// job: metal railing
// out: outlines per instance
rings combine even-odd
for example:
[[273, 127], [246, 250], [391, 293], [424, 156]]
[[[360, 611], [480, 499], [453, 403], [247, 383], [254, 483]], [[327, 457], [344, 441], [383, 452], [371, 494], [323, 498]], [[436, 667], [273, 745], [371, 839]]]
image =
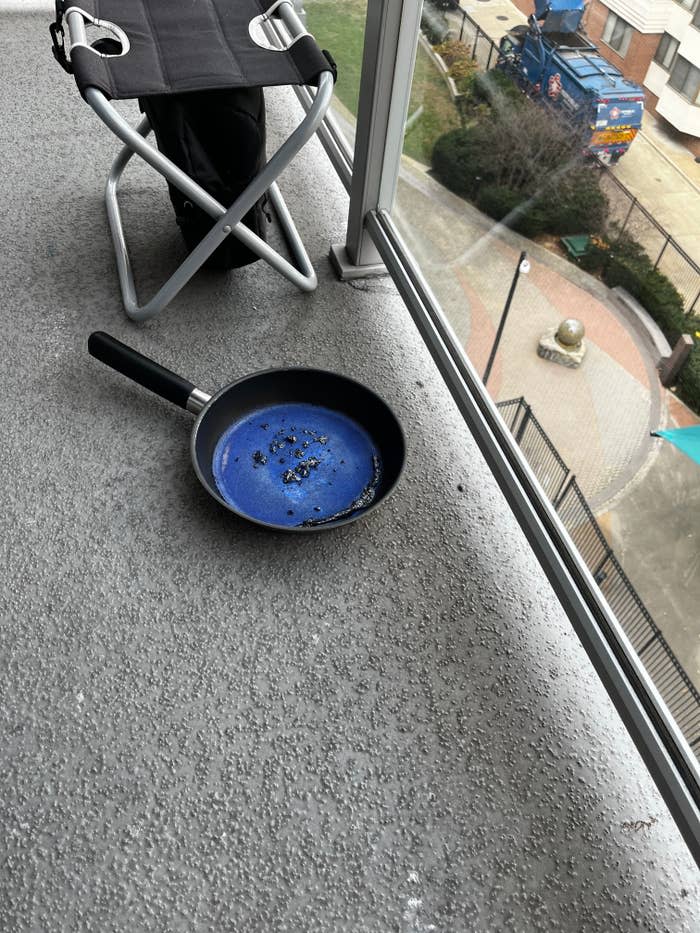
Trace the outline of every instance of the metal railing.
[[615, 615], [693, 751], [700, 757], [700, 695], [636, 591], [607, 541], [574, 476], [564, 462], [523, 397], [497, 403], [497, 408], [516, 441]]
[[601, 187], [607, 197], [610, 211], [609, 222], [611, 237], [618, 238], [626, 233], [642, 246], [658, 270], [667, 276], [682, 296], [686, 313], [690, 315], [700, 310], [700, 266], [685, 251], [672, 236], [652, 215], [615, 175], [608, 166], [599, 161], [599, 166], [602, 172]]
[[[693, 260], [674, 238], [652, 215], [603, 162], [598, 160], [602, 173], [601, 187], [608, 199], [610, 209], [609, 234], [618, 239], [625, 232], [642, 246], [657, 269], [668, 277], [681, 295], [687, 316], [700, 311], [700, 265]], [[484, 72], [495, 67], [499, 58], [499, 47], [459, 5], [458, 0], [448, 0], [450, 7], [447, 18], [453, 36], [471, 47], [471, 57]]]
[[498, 46], [467, 13], [460, 6], [458, 0], [448, 0], [450, 7], [447, 18], [455, 38], [471, 46], [471, 60], [478, 63], [482, 70], [488, 70], [497, 63], [499, 51]]

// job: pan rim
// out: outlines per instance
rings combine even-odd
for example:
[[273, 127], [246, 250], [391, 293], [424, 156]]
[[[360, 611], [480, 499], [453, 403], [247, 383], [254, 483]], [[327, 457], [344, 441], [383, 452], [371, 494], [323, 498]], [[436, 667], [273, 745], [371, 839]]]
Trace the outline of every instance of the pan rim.
[[[192, 430], [190, 440], [190, 455], [195, 473], [200, 483], [213, 499], [229, 511], [241, 518], [266, 529], [289, 533], [310, 533], [337, 528], [351, 523], [373, 511], [384, 503], [394, 492], [404, 473], [407, 447], [406, 435], [401, 422], [388, 402], [372, 388], [352, 377], [335, 371], [306, 366], [283, 366], [273, 367], [247, 374], [221, 388], [211, 396], [198, 415]], [[282, 525], [264, 521], [234, 507], [224, 499], [216, 488], [204, 475], [199, 465], [196, 450], [196, 443], [199, 430], [217, 401], [232, 390], [246, 382], [265, 376], [284, 373], [309, 373], [334, 377], [360, 389], [372, 396], [378, 405], [383, 407], [390, 415], [398, 431], [402, 445], [402, 453], [401, 464], [392, 483], [381, 496], [368, 506], [347, 517], [329, 523], [309, 526], [301, 525]]]

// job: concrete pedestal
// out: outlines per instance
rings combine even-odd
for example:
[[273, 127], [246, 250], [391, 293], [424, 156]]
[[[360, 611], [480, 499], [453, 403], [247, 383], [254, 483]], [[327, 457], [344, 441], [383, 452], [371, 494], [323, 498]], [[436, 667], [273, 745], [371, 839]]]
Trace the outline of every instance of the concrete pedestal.
[[538, 346], [538, 355], [543, 358], [571, 368], [579, 368], [586, 352], [586, 345], [585, 340], [581, 340], [577, 346], [569, 347], [562, 345], [557, 339], [558, 327], [552, 327], [547, 330], [540, 339]]

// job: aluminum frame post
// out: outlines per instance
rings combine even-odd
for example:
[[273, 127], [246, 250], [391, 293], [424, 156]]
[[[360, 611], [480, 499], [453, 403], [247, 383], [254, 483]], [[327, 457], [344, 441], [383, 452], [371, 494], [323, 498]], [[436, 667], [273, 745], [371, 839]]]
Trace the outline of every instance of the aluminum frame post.
[[370, 210], [391, 210], [395, 196], [403, 145], [404, 125], [407, 116], [415, 61], [422, 4], [404, 0], [372, 0], [368, 5], [366, 24], [348, 221], [345, 245], [331, 247], [331, 260], [340, 278], [345, 279], [386, 273], [379, 254], [365, 227], [365, 220]]

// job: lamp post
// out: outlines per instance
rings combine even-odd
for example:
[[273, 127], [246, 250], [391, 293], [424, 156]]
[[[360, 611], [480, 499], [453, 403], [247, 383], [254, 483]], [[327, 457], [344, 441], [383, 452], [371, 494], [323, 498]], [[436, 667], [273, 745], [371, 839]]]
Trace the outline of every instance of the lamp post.
[[516, 287], [520, 274], [527, 274], [531, 268], [528, 260], [526, 251], [522, 251], [514, 274], [506, 302], [494, 340], [490, 355], [484, 373], [483, 380], [484, 386], [486, 386], [493, 364], [495, 358]]

